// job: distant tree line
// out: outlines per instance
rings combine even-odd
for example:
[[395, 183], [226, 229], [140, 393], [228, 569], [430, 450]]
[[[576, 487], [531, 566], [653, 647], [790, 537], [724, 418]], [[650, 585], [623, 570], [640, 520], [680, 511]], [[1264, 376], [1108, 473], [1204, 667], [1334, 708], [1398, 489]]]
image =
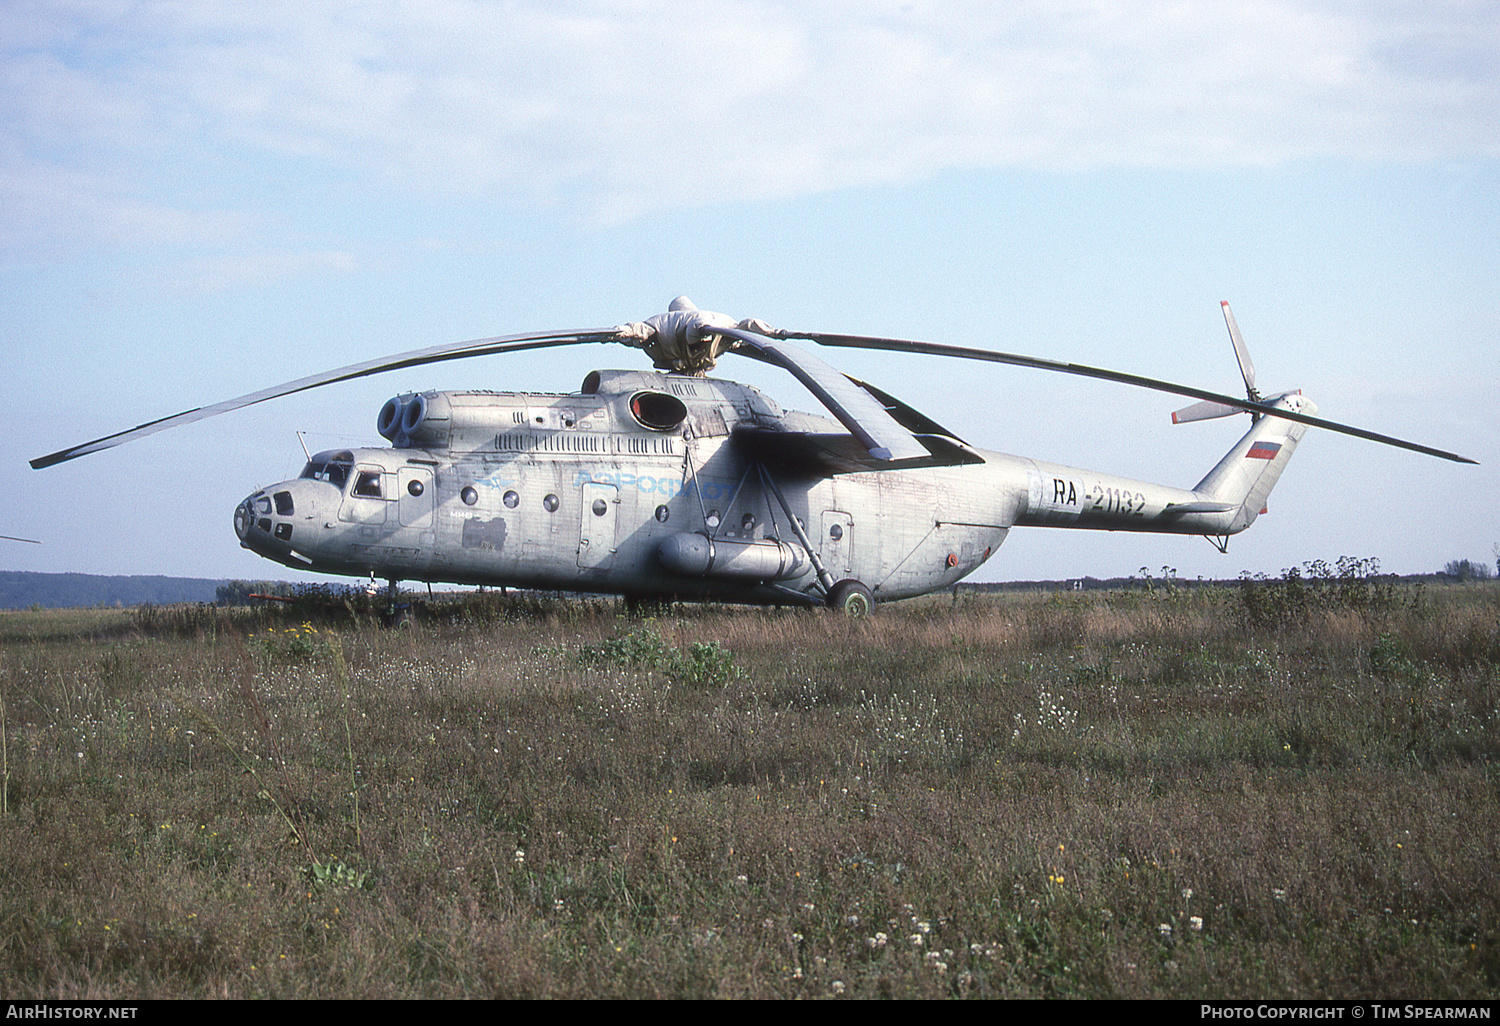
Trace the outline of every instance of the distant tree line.
[[164, 605], [213, 601], [219, 581], [157, 576], [106, 576], [71, 573], [47, 573], [16, 571], [0, 571], [0, 608], [89, 608], [103, 606], [131, 607], [146, 604]]
[[233, 580], [219, 584], [216, 590], [215, 604], [222, 606], [230, 606], [247, 605], [252, 603], [251, 595], [292, 595], [295, 587], [285, 582]]
[[164, 606], [211, 603], [223, 606], [251, 604], [251, 594], [296, 595], [303, 586], [277, 581], [216, 580], [154, 576], [120, 576], [14, 571], [0, 571], [0, 609]]
[[1493, 572], [1488, 563], [1466, 559], [1448, 561], [1443, 568], [1443, 573], [1460, 581], [1488, 580], [1495, 576], [1496, 572], [1500, 572], [1500, 559], [1497, 559], [1497, 567]]

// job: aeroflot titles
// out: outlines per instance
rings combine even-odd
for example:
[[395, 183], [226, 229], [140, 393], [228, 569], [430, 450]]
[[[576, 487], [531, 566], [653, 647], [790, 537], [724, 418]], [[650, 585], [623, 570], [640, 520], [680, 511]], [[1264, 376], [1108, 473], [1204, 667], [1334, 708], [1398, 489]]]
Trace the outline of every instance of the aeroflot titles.
[[[656, 477], [625, 472], [613, 473], [592, 473], [588, 471], [578, 471], [572, 484], [575, 488], [588, 484], [598, 484], [621, 488], [634, 488], [644, 494], [654, 494], [669, 499], [679, 495], [690, 496], [697, 490], [706, 501], [727, 500], [733, 491], [732, 486], [724, 482], [683, 480], [673, 477]], [[515, 479], [493, 477], [476, 483], [490, 489], [498, 490], [516, 487]]]
[[638, 476], [629, 472], [609, 473], [592, 473], [580, 470], [575, 477], [574, 487], [590, 484], [599, 484], [625, 488], [633, 487], [645, 494], [655, 494], [670, 498], [680, 495], [691, 496], [696, 489], [706, 501], [716, 501], [728, 498], [734, 489], [727, 483], [709, 481], [681, 480], [675, 477], [664, 477]]

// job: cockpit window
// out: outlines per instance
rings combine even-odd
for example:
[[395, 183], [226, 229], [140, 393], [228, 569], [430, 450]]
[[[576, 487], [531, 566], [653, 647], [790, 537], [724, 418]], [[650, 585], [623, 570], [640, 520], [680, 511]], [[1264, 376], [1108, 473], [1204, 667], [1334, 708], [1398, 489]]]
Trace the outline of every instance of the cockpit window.
[[353, 495], [359, 497], [382, 498], [381, 483], [381, 473], [374, 471], [360, 471], [352, 492]]
[[307, 464], [301, 474], [301, 478], [325, 481], [333, 484], [341, 490], [347, 482], [352, 468], [348, 463], [335, 460], [324, 462], [315, 459]]

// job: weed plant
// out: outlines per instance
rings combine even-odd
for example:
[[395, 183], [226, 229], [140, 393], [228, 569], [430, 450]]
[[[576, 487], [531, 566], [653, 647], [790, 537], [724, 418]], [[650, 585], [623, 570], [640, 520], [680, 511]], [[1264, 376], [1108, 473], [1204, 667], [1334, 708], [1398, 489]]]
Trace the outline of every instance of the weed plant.
[[810, 611], [669, 607], [638, 618], [609, 602], [492, 595], [431, 605], [411, 629], [381, 630], [374, 612], [332, 601], [272, 608], [0, 613], [0, 991], [14, 998], [329, 997], [855, 997], [1495, 998], [1500, 989], [1499, 585], [1481, 582], [1412, 592], [1360, 567], [1330, 572], [1217, 588], [936, 598], [893, 604], [858, 622]]

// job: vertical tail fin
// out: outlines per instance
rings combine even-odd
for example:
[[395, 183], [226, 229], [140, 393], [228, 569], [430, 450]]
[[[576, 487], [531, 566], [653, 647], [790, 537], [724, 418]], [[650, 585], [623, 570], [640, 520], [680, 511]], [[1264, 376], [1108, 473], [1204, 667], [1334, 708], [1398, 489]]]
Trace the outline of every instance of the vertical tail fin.
[[[1249, 526], [1266, 507], [1266, 501], [1307, 429], [1305, 425], [1275, 417], [1256, 416], [1251, 428], [1193, 490], [1208, 500], [1234, 505], [1238, 508], [1226, 533], [1235, 533]], [[1297, 393], [1288, 393], [1271, 399], [1268, 404], [1311, 416], [1316, 414], [1317, 408], [1313, 402]]]

